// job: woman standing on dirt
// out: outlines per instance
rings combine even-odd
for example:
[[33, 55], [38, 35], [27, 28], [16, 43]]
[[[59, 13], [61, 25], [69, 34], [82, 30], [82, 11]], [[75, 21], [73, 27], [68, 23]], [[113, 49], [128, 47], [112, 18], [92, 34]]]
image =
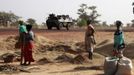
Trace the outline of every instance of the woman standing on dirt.
[[87, 52], [88, 50], [89, 54], [88, 58], [92, 60], [93, 58], [93, 54], [94, 46], [96, 43], [94, 37], [94, 32], [95, 32], [94, 28], [91, 23], [91, 20], [88, 20], [87, 23], [87, 27], [85, 35], [85, 47]]
[[[24, 65], [30, 65], [32, 61], [33, 63], [34, 61], [32, 53], [33, 46], [34, 34], [31, 29], [32, 29], [32, 25], [26, 25], [26, 28], [28, 32], [26, 35], [25, 40], [26, 38], [25, 42], [24, 51]], [[27, 62], [28, 62], [28, 63], [27, 64]]]
[[114, 46], [113, 55], [120, 58], [123, 57], [123, 53], [125, 46], [124, 41], [124, 37], [122, 29], [121, 30], [122, 22], [120, 21], [116, 21], [116, 25], [117, 29], [114, 34]]
[[21, 50], [21, 56], [20, 65], [23, 65], [24, 53], [25, 40], [25, 37], [27, 32], [26, 27], [23, 22], [24, 21], [19, 21], [19, 43]]

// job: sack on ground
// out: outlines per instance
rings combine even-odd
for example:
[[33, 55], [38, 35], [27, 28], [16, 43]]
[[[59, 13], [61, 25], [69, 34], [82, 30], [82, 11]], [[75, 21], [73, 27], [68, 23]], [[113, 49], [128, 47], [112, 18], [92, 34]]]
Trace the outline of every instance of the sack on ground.
[[123, 57], [124, 58], [120, 59], [120, 62], [118, 64], [118, 71], [117, 69], [116, 75], [132, 75], [132, 68], [133, 70], [132, 62], [129, 58]]
[[104, 64], [104, 71], [105, 75], [133, 75], [132, 72], [133, 71], [132, 68], [133, 70], [132, 61], [128, 58], [124, 57], [119, 60], [118, 58], [108, 57], [106, 57]]
[[105, 75], [113, 75], [115, 73], [117, 64], [118, 58], [106, 57], [104, 64], [104, 71]]

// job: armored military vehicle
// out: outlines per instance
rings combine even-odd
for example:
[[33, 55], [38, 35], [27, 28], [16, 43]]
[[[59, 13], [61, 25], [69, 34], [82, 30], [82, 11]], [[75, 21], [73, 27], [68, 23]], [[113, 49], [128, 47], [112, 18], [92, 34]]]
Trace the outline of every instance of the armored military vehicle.
[[55, 14], [50, 14], [47, 20], [46, 21], [47, 28], [50, 30], [53, 28], [51, 27], [56, 27], [58, 31], [59, 30], [63, 27], [64, 27], [68, 30], [70, 29], [68, 28], [72, 25], [73, 25], [72, 17], [71, 19], [69, 16], [70, 15], [59, 15], [55, 16]]

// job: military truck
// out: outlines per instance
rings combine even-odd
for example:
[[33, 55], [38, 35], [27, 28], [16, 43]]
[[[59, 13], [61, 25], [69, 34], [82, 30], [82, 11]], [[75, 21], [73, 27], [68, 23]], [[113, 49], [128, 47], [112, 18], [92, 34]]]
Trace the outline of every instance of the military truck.
[[63, 27], [64, 27], [68, 30], [70, 29], [68, 28], [72, 25], [73, 25], [72, 17], [71, 19], [69, 16], [70, 15], [59, 15], [55, 16], [55, 14], [49, 14], [49, 16], [47, 20], [46, 21], [47, 28], [50, 30], [54, 27], [58, 28], [56, 29], [59, 30]]

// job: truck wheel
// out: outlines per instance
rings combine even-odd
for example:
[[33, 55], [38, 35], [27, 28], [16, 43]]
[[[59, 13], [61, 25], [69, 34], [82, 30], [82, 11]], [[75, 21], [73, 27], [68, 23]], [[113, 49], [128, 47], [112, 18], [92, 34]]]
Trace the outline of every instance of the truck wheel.
[[50, 30], [53, 28], [51, 26], [47, 26], [49, 31]]
[[66, 29], [69, 30], [69, 26], [67, 24]]
[[57, 26], [57, 30], [60, 30], [60, 28], [61, 27]]

